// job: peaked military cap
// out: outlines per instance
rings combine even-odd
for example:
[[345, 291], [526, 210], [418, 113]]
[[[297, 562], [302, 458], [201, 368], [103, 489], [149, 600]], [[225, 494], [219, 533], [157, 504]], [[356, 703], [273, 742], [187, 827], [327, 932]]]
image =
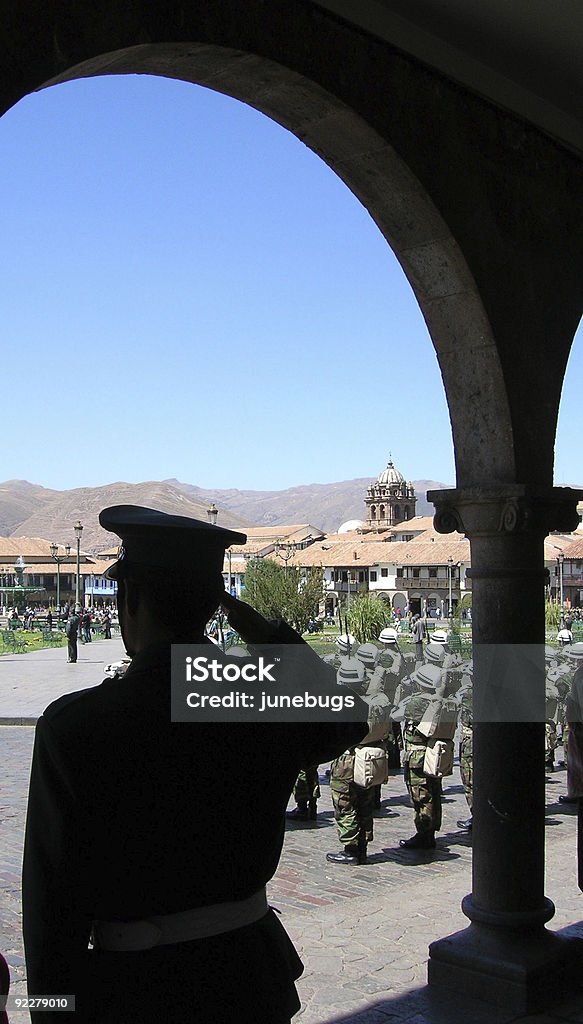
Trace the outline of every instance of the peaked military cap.
[[106, 571], [105, 576], [114, 580], [124, 576], [126, 567], [158, 568], [173, 570], [179, 570], [181, 574], [222, 572], [225, 549], [235, 543], [246, 543], [246, 535], [191, 518], [162, 512], [150, 508], [132, 505], [118, 505], [105, 508], [99, 515], [100, 525], [106, 530], [117, 534], [122, 542], [117, 561]]

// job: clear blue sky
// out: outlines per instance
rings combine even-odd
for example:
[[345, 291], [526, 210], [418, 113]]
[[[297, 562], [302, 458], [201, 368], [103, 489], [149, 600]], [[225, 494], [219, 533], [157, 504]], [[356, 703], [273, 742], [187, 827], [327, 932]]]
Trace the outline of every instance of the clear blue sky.
[[[57, 489], [173, 477], [208, 488], [268, 489], [378, 475], [390, 453], [406, 478], [455, 482], [448, 412], [435, 355], [415, 298], [394, 256], [366, 211], [333, 172], [297, 139], [264, 116], [234, 100], [189, 84], [150, 77], [109, 77], [68, 83], [27, 97], [0, 120], [2, 364], [2, 480], [16, 477]], [[581, 339], [575, 344], [564, 394], [557, 450], [556, 483], [583, 483], [577, 410], [583, 364]]]

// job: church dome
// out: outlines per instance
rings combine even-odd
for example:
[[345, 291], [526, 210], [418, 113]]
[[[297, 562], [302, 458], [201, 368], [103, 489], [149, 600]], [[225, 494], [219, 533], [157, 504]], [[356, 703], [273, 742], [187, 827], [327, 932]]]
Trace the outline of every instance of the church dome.
[[377, 479], [377, 483], [382, 485], [401, 484], [405, 482], [404, 476], [395, 468], [391, 458], [390, 457], [386, 469], [381, 473]]
[[364, 525], [363, 521], [358, 519], [352, 519], [354, 520], [349, 520], [341, 524], [338, 528], [337, 533], [342, 534], [355, 531], [361, 529]]

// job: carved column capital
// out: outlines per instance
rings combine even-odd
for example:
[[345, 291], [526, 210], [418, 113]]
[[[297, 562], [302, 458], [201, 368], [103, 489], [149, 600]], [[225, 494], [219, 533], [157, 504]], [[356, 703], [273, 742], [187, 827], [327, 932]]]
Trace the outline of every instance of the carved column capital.
[[583, 499], [583, 491], [567, 488], [534, 488], [516, 483], [493, 488], [459, 488], [448, 490], [434, 490], [427, 492], [427, 499], [435, 504], [434, 526], [438, 533], [460, 532], [470, 537], [532, 533], [544, 536], [554, 530], [569, 532], [575, 530], [579, 522], [577, 511], [577, 502]]

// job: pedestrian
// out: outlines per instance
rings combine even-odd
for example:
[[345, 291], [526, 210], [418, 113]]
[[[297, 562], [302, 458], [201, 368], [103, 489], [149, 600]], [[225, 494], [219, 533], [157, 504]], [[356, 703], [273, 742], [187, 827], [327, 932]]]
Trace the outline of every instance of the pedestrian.
[[47, 612], [46, 621], [47, 629], [52, 632], [53, 622], [53, 618], [50, 610], [49, 608]]
[[413, 622], [411, 632], [415, 648], [415, 658], [417, 663], [422, 662], [424, 653], [423, 644], [427, 634], [425, 620], [419, 616], [416, 616]]
[[[107, 572], [118, 584], [117, 600], [122, 638], [132, 662], [124, 675], [59, 699], [38, 720], [32, 764], [23, 866], [23, 920], [29, 992], [42, 994], [75, 993], [78, 1024], [181, 1024], [198, 1019], [203, 1024], [287, 1024], [300, 1007], [295, 985], [303, 967], [278, 918], [266, 903], [265, 886], [277, 868], [284, 835], [285, 811], [293, 783], [301, 767], [328, 761], [365, 734], [364, 722], [172, 722], [170, 715], [170, 663], [172, 643], [204, 644], [204, 626], [222, 602], [233, 626], [247, 643], [308, 645], [285, 623], [269, 623], [251, 607], [224, 593], [222, 571], [225, 548], [246, 541], [243, 535], [202, 522], [134, 506], [118, 506], [102, 511], [99, 525], [122, 538], [121, 556]], [[326, 695], [338, 694], [334, 673], [314, 656], [318, 678]], [[32, 1024], [62, 1024], [62, 1013], [32, 1011]], [[229, 657], [208, 644], [214, 660]], [[235, 779], [239, 788], [238, 800], [232, 798]]]
[[84, 641], [87, 643], [92, 641], [91, 624], [91, 613], [89, 608], [86, 608], [82, 615], [82, 624]]
[[68, 615], [66, 624], [65, 633], [68, 643], [68, 663], [76, 663], [78, 655], [78, 636], [80, 617], [76, 609], [72, 615]]
[[111, 616], [108, 609], [106, 609], [103, 615], [102, 621], [102, 625], [103, 633], [105, 639], [111, 639]]

